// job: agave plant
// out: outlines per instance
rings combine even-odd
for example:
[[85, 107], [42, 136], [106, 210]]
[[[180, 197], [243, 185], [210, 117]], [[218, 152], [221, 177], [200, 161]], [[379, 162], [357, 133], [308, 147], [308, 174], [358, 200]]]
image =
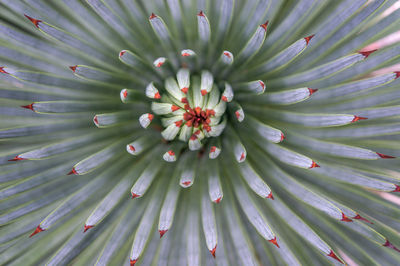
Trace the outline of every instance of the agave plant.
[[10, 265], [206, 265], [323, 265], [328, 264], [397, 265], [400, 259], [400, 212], [398, 204], [400, 188], [399, 150], [399, 73], [400, 46], [394, 41], [379, 41], [400, 30], [400, 10], [396, 11], [395, 1], [371, 0], [314, 1], [266, 0], [145, 0], [141, 1], [127, 0], [2, 0], [0, 6], [0, 104], [0, 210], [0, 263]]

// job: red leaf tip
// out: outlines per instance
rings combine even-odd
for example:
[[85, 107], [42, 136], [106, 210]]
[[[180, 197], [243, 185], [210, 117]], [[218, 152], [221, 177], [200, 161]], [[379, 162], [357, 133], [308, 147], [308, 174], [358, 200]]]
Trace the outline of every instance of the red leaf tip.
[[76, 68], [79, 66], [76, 65], [75, 66], [71, 66], [69, 67], [75, 74]]
[[354, 117], [352, 121], [350, 122], [352, 123], [356, 122], [360, 120], [365, 120], [369, 119], [365, 117], [361, 117], [354, 115]]
[[267, 30], [267, 27], [269, 22], [268, 19], [265, 23], [260, 25], [260, 27], [261, 27], [265, 30]]
[[119, 54], [119, 57], [122, 57], [126, 52], [126, 50], [122, 50]]
[[370, 54], [371, 54], [376, 51], [378, 50], [376, 49], [368, 51], [359, 51], [358, 53], [364, 56], [365, 58], [364, 59], [368, 58]]
[[310, 96], [319, 90], [317, 89], [308, 88], [309, 92], [309, 96]]
[[35, 235], [43, 231], [46, 231], [39, 226], [41, 225], [37, 226], [37, 227], [33, 233], [29, 236], [30, 238]]
[[29, 109], [33, 111], [34, 111], [33, 106], [34, 103], [31, 104], [23, 106], [21, 106], [22, 108]]
[[163, 236], [168, 230], [159, 230], [160, 238], [164, 237]]
[[307, 37], [304, 38], [306, 42], [307, 46], [308, 45], [310, 41], [315, 35], [314, 33], [313, 35], [311, 35]]
[[364, 221], [368, 223], [373, 224], [373, 222], [372, 222], [367, 219], [363, 217], [358, 214], [352, 218], [355, 219], [356, 219]]
[[66, 175], [73, 175], [71, 174], [78, 175], [78, 172], [74, 169], [76, 168], [72, 168], [72, 170]]
[[132, 193], [132, 199], [139, 197], [140, 195], [132, 192], [131, 195]]
[[265, 198], [270, 199], [274, 200], [274, 198], [272, 193], [271, 191], [267, 197]]
[[382, 245], [385, 247], [391, 248], [398, 252], [400, 252], [400, 249], [399, 249], [389, 242], [390, 241], [386, 239], [386, 242]]
[[137, 260], [138, 259], [134, 260], [130, 260], [130, 265], [133, 266], [136, 264]]
[[308, 168], [316, 168], [320, 167], [316, 162], [312, 161], [312, 165]]
[[376, 154], [381, 158], [386, 159], [392, 159], [397, 157], [387, 155], [380, 153], [377, 152]]
[[400, 186], [399, 185], [395, 185], [395, 189], [391, 192], [400, 192]]
[[275, 236], [273, 239], [267, 240], [277, 246], [279, 248], [280, 248], [279, 243], [278, 245], [277, 240]]
[[[400, 76], [400, 71], [395, 71], [394, 73], [396, 74], [395, 79], [399, 78]], [[1, 68], [0, 67], [0, 69], [1, 69]], [[1, 72], [1, 71], [0, 70], [0, 72]]]
[[30, 20], [38, 29], [39, 27], [39, 23], [43, 21], [36, 19], [35, 19], [25, 14], [23, 15]]
[[222, 198], [223, 197], [218, 197], [220, 198], [217, 198], [214, 202], [218, 204], [219, 202], [220, 204], [220, 202]]
[[280, 142], [281, 142], [286, 138], [284, 134], [282, 132], [281, 135]]
[[149, 19], [153, 19], [157, 17], [157, 15], [156, 15], [153, 13], [152, 13], [149, 18]]
[[345, 264], [336, 256], [336, 254], [331, 250], [329, 254], [327, 256], [331, 257], [336, 260], [340, 262], [341, 264]]
[[204, 15], [203, 11], [200, 11], [197, 15], [197, 16], [201, 16], [204, 17]]
[[13, 159], [7, 160], [10, 161], [14, 161], [27, 160], [27, 159], [21, 157], [20, 158], [18, 154], [17, 157], [16, 155]]
[[95, 227], [93, 226], [95, 225], [86, 225], [85, 223], [84, 228], [84, 232], [83, 230], [84, 233], [91, 228]]
[[0, 73], [6, 74], [10, 74], [4, 70], [5, 67], [0, 67]]
[[347, 222], [351, 222], [353, 221], [349, 218], [342, 212], [342, 217], [341, 221]]
[[217, 245], [211, 250], [210, 251], [210, 252], [215, 259], [215, 256]]

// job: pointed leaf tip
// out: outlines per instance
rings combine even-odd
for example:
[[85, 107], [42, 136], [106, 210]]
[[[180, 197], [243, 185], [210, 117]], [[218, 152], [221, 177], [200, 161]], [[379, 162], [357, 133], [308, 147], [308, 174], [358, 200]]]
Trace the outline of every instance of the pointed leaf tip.
[[[396, 71], [394, 72], [396, 75], [395, 79], [399, 78], [400, 76], [400, 71]], [[0, 71], [1, 73], [1, 69], [0, 67]]]
[[220, 198], [217, 198], [214, 202], [218, 204], [219, 203], [221, 202], [222, 197], [218, 197]]
[[76, 70], [77, 66], [78, 67], [76, 64], [75, 66], [71, 66], [69, 67], [73, 72], [74, 74]]
[[275, 236], [273, 239], [267, 240], [277, 246], [279, 248], [280, 248], [279, 243], [278, 245], [277, 240]]
[[134, 260], [130, 260], [130, 265], [133, 266], [136, 264], [137, 260], [138, 259]]
[[139, 194], [131, 193], [132, 195], [132, 199], [139, 197], [141, 196]]
[[38, 29], [39, 27], [39, 23], [43, 21], [36, 19], [35, 19], [25, 14], [23, 15], [30, 20]]
[[281, 142], [286, 138], [282, 132], [281, 135], [280, 142]]
[[33, 106], [34, 103], [31, 104], [23, 106], [21, 106], [22, 108], [29, 109], [33, 111], [34, 111]]
[[348, 222], [354, 222], [349, 218], [342, 212], [342, 217], [341, 221]]
[[23, 158], [18, 155], [16, 156], [12, 159], [8, 160], [9, 161], [15, 161], [26, 160], [28, 159]]
[[365, 57], [364, 59], [368, 58], [369, 56], [370, 55], [374, 52], [378, 50], [376, 49], [368, 51], [359, 51], [358, 53], [364, 56]]
[[352, 218], [355, 219], [356, 219], [364, 221], [368, 223], [373, 224], [373, 222], [372, 222], [367, 219], [363, 217], [358, 214]]
[[260, 27], [262, 27], [266, 32], [267, 28], [269, 22], [268, 19], [265, 23], [260, 25]]
[[6, 74], [10, 74], [4, 70], [5, 67], [0, 67], [0, 73]]
[[157, 15], [156, 15], [153, 13], [152, 13], [149, 18], [149, 19], [153, 19], [157, 17]]
[[389, 242], [390, 241], [386, 239], [386, 242], [382, 245], [385, 247], [391, 248], [398, 252], [400, 252], [400, 249], [399, 249]]
[[168, 230], [159, 230], [160, 238], [160, 240], [163, 236]]
[[215, 259], [215, 256], [217, 245], [211, 250], [210, 251], [210, 252]]
[[204, 17], [204, 15], [203, 11], [200, 11], [197, 15], [197, 16], [201, 16]]
[[395, 189], [391, 192], [400, 192], [400, 186], [399, 185], [395, 185]]
[[331, 250], [329, 254], [327, 256], [331, 257], [335, 259], [341, 263], [341, 264], [345, 264], [336, 256], [336, 254]]
[[91, 228], [95, 227], [92, 225], [86, 225], [85, 223], [84, 228], [84, 232], [83, 230], [84, 233]]
[[312, 161], [312, 165], [308, 168], [312, 169], [310, 168], [316, 168], [321, 167], [314, 161]]
[[43, 231], [46, 231], [39, 226], [41, 225], [37, 226], [37, 227], [33, 233], [29, 236], [30, 238], [35, 235]]
[[66, 175], [73, 175], [71, 174], [78, 175], [78, 172], [74, 169], [76, 168], [72, 168], [72, 170]]
[[272, 192], [265, 198], [274, 200], [274, 198]]
[[308, 45], [310, 41], [315, 35], [314, 33], [313, 35], [311, 35], [307, 37], [304, 38], [306, 42], [307, 46]]
[[310, 95], [309, 93], [310, 96], [316, 92], [318, 91], [318, 89], [314, 89], [308, 88]]
[[126, 50], [122, 50], [121, 52], [120, 50], [119, 57], [122, 57], [126, 52]]
[[377, 152], [376, 154], [381, 158], [386, 159], [392, 159], [397, 157], [387, 155], [380, 153]]
[[352, 123], [356, 122], [360, 120], [366, 120], [369, 118], [356, 116], [354, 114], [354, 117], [352, 121], [350, 122]]

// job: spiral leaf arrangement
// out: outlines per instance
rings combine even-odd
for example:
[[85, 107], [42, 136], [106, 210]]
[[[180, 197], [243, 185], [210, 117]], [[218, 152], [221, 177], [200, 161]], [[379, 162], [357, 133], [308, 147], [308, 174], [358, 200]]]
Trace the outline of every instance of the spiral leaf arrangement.
[[92, 265], [189, 265], [293, 265], [332, 264], [395, 265], [399, 260], [399, 197], [394, 192], [400, 192], [399, 145], [399, 73], [400, 45], [391, 39], [383, 38], [400, 31], [399, 13], [392, 1], [343, 0], [339, 1], [229, 0], [167, 1], [94, 0], [34, 1], [0, 1], [0, 120], [0, 225], [0, 261], [5, 264]]

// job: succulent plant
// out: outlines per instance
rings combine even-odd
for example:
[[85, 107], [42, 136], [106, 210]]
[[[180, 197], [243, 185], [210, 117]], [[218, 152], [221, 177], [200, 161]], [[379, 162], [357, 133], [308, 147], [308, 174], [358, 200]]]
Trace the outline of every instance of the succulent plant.
[[400, 31], [400, 12], [397, 1], [371, 0], [312, 1], [270, 0], [139, 0], [5, 0], [0, 2], [0, 150], [0, 263], [10, 265], [281, 265], [323, 265], [327, 264], [396, 265], [400, 259], [399, 195], [400, 189], [399, 148], [400, 48], [396, 38]]

